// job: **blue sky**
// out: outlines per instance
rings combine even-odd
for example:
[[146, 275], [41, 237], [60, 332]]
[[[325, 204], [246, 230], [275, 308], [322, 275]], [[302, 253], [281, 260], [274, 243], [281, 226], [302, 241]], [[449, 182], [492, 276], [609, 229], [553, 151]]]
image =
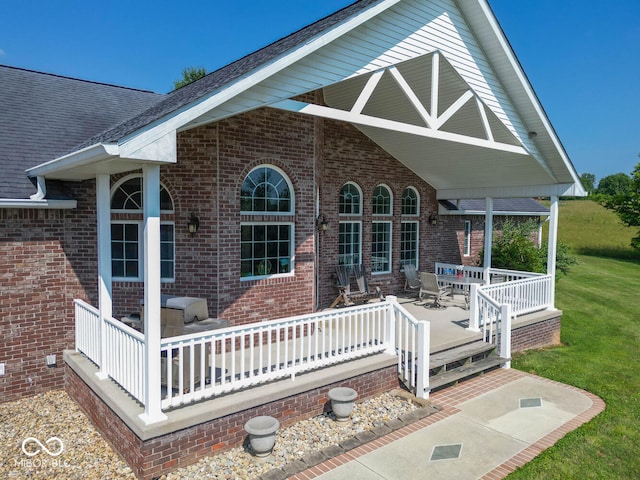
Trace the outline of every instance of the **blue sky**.
[[[191, 1], [182, 8], [180, 2], [137, 0], [7, 0], [0, 8], [0, 64], [160, 92], [169, 92], [185, 66], [203, 66], [210, 72], [348, 4], [353, 0], [299, 0]], [[620, 172], [629, 173], [639, 161], [640, 145], [640, 0], [609, 0], [605, 2], [578, 0], [488, 0], [578, 172], [595, 174], [597, 178]]]

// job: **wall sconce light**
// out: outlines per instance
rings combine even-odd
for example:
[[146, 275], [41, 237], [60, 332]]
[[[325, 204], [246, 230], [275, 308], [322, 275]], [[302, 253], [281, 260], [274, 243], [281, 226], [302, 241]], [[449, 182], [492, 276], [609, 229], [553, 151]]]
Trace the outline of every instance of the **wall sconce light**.
[[317, 218], [316, 221], [316, 225], [319, 231], [326, 231], [328, 228], [328, 223], [324, 214], [320, 214]]
[[437, 215], [435, 214], [431, 214], [428, 220], [429, 222], [432, 226], [436, 226], [437, 224]]
[[188, 223], [188, 230], [189, 234], [193, 237], [197, 232], [199, 228], [200, 222], [198, 217], [192, 212]]

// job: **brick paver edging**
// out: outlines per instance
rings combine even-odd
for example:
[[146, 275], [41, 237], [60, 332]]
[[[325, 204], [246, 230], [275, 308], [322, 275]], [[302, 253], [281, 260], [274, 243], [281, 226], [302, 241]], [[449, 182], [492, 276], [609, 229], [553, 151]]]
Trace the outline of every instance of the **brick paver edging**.
[[438, 405], [441, 409], [430, 415], [373, 440], [341, 453], [302, 471], [290, 472], [290, 476], [268, 476], [271, 472], [261, 478], [265, 480], [312, 480], [321, 475], [390, 443], [444, 419], [459, 412], [458, 405], [471, 399], [526, 376], [547, 382], [556, 384], [585, 395], [592, 401], [591, 407], [521, 451], [482, 477], [483, 480], [499, 480], [530, 461], [543, 451], [553, 445], [568, 433], [576, 429], [596, 416], [605, 409], [605, 403], [600, 398], [581, 389], [513, 369], [498, 369], [486, 374], [434, 393], [429, 398], [434, 405]]

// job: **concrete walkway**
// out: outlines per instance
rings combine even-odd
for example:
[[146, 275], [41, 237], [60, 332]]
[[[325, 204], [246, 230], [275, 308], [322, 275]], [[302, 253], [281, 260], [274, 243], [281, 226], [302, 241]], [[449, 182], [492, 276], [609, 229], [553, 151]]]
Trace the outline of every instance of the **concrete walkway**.
[[500, 479], [528, 462], [568, 433], [594, 417], [605, 408], [604, 402], [596, 396], [579, 389], [515, 370], [500, 369], [432, 394], [430, 399], [433, 405], [442, 407], [441, 411], [291, 477], [296, 480], [318, 479], [323, 480], [406, 480], [431, 478], [441, 480]]

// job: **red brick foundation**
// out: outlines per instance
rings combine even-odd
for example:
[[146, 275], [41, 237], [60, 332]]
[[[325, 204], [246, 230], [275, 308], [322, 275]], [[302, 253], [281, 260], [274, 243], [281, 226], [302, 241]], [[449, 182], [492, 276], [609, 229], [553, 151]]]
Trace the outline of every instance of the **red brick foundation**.
[[512, 330], [512, 352], [517, 352], [532, 349], [547, 347], [554, 345], [558, 345], [560, 342], [561, 318], [561, 313], [558, 313], [557, 316], [538, 322], [520, 327], [514, 327]]
[[355, 389], [362, 400], [398, 387], [398, 379], [395, 365], [336, 383], [317, 388], [292, 396], [268, 402], [259, 407], [248, 409], [166, 435], [144, 441], [137, 437], [129, 427], [112, 411], [70, 367], [66, 366], [65, 379], [66, 391], [80, 406], [107, 441], [124, 459], [130, 466], [135, 474], [142, 479], [151, 479], [174, 470], [194, 463], [201, 458], [241, 445], [246, 437], [243, 427], [246, 421], [255, 416], [262, 415], [269, 415], [278, 419], [283, 427], [322, 413], [328, 403], [327, 390], [336, 386], [347, 386]]

